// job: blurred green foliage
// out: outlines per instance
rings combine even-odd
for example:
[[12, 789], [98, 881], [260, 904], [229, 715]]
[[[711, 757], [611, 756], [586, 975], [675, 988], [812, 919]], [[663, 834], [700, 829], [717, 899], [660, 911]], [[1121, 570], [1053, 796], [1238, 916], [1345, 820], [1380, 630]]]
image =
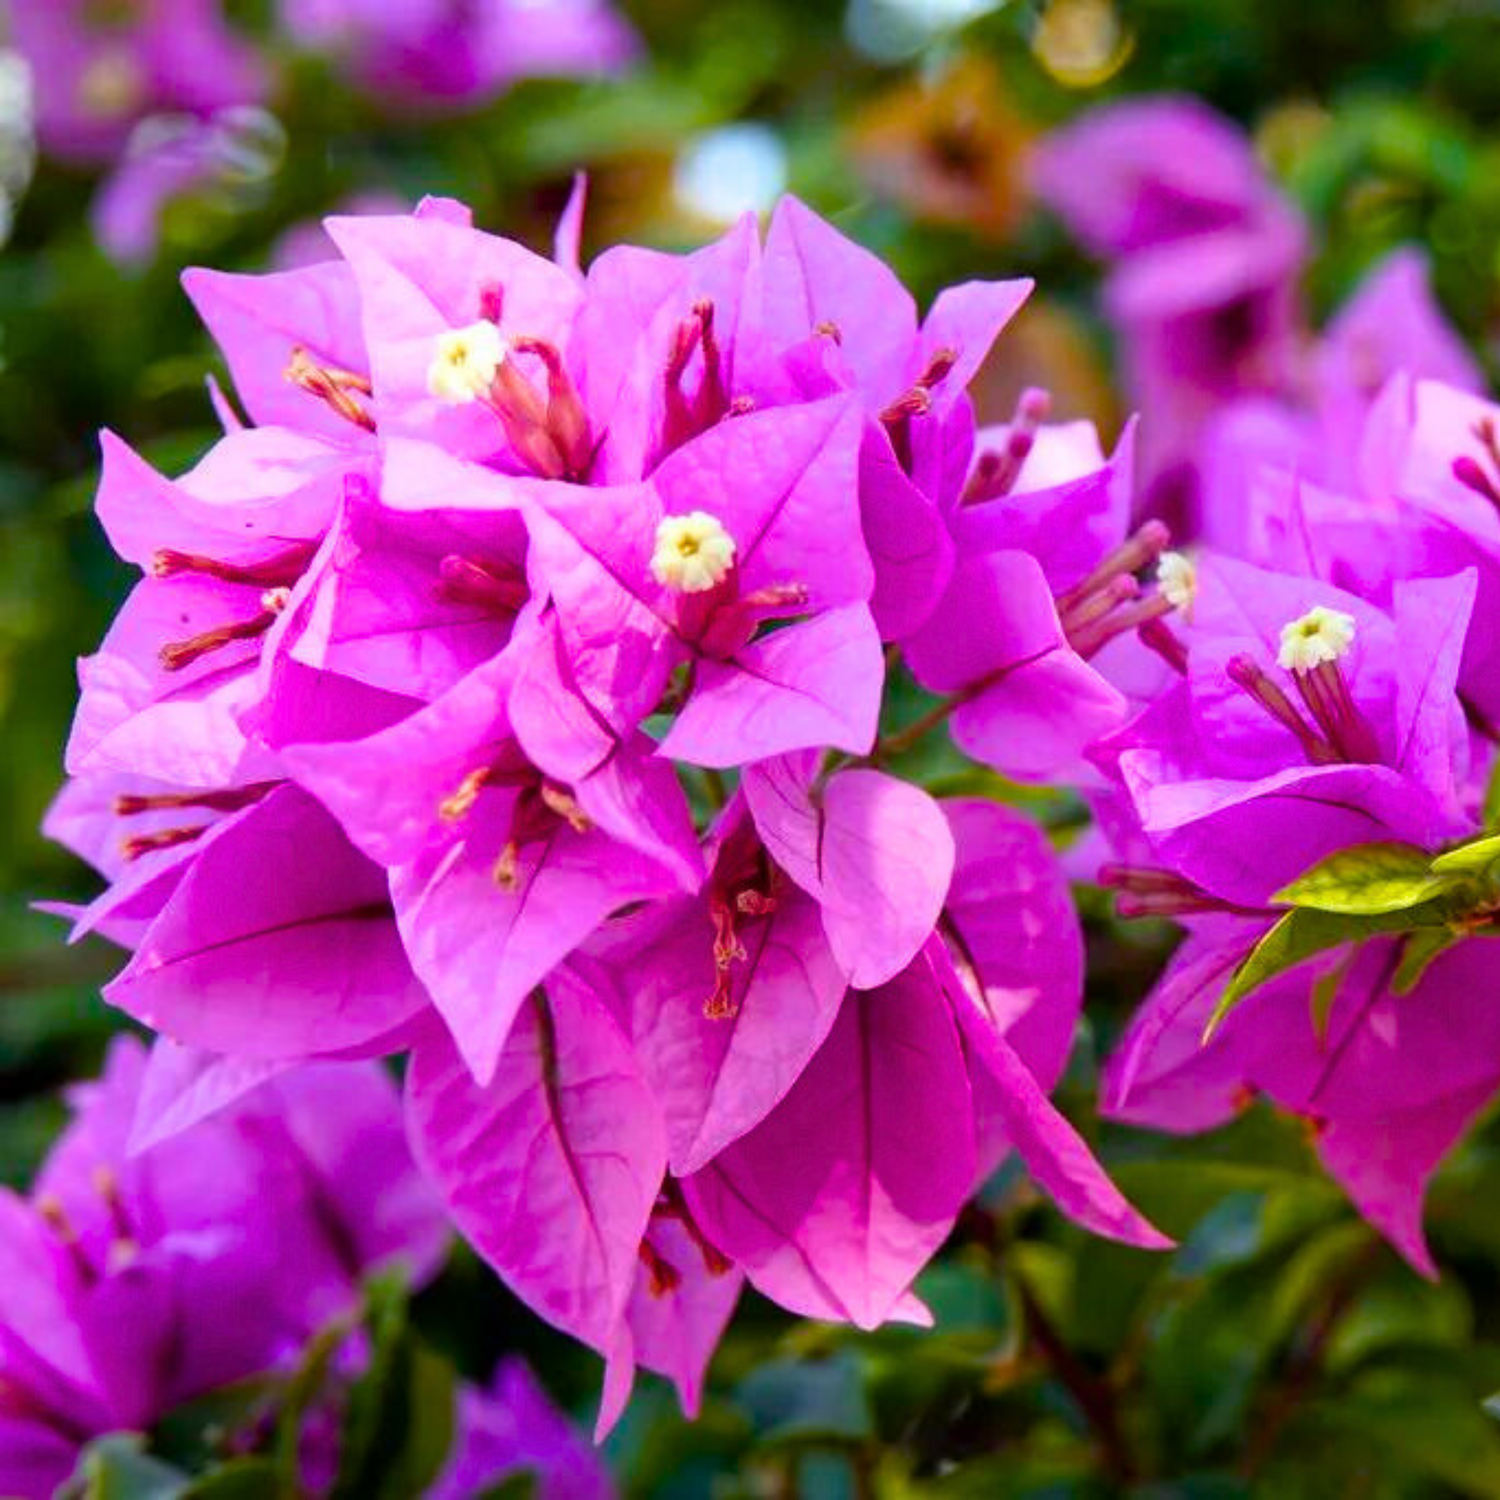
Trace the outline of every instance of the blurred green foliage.
[[[962, 29], [909, 24], [961, 6], [908, 6], [904, 32], [893, 0], [642, 0], [626, 7], [647, 39], [651, 62], [619, 83], [529, 83], [462, 120], [394, 118], [342, 86], [325, 66], [298, 60], [276, 105], [288, 146], [258, 179], [171, 211], [159, 260], [140, 272], [115, 269], [92, 244], [85, 211], [92, 183], [43, 163], [0, 260], [0, 1026], [0, 1179], [23, 1184], [60, 1117], [57, 1086], [93, 1067], [115, 1019], [96, 997], [114, 959], [103, 947], [64, 948], [59, 924], [28, 904], [86, 894], [90, 877], [35, 832], [59, 778], [78, 656], [93, 648], [129, 582], [88, 515], [99, 427], [117, 429], [168, 471], [190, 463], [213, 435], [202, 378], [217, 362], [176, 283], [184, 263], [260, 268], [278, 235], [361, 193], [450, 193], [472, 203], [480, 223], [543, 244], [576, 166], [592, 172], [591, 247], [620, 237], [680, 247], [715, 229], [673, 190], [673, 169], [684, 142], [734, 119], [768, 123], [785, 146], [788, 185], [895, 264], [920, 296], [965, 275], [1037, 274], [1046, 304], [999, 357], [983, 412], [1041, 374], [1065, 413], [1114, 420], [1103, 363], [1108, 341], [1087, 313], [1093, 271], [1020, 193], [1017, 158], [1026, 136], [1103, 97], [1168, 88], [1196, 92], [1256, 128], [1268, 159], [1308, 213], [1320, 243], [1308, 291], [1325, 314], [1380, 252], [1405, 239], [1428, 245], [1448, 312], [1494, 369], [1500, 352], [1500, 9], [1490, 0], [1118, 0], [1018, 0], [986, 7]], [[1500, 1133], [1482, 1130], [1448, 1165], [1434, 1190], [1430, 1226], [1444, 1281], [1423, 1283], [1362, 1225], [1313, 1165], [1297, 1125], [1260, 1107], [1216, 1135], [1181, 1141], [1098, 1127], [1088, 1112], [1096, 1063], [1171, 942], [1165, 928], [1118, 929], [1088, 891], [1092, 1017], [1060, 1096], [1133, 1198], [1182, 1245], [1156, 1257], [1082, 1236], [1002, 1171], [918, 1288], [938, 1316], [935, 1330], [869, 1334], [796, 1322], [749, 1297], [719, 1354], [701, 1420], [684, 1424], [663, 1386], [647, 1381], [608, 1449], [630, 1497], [1088, 1497], [1151, 1499], [1500, 1496], [1500, 1428], [1480, 1403], [1500, 1385]], [[389, 1288], [371, 1295], [371, 1372], [348, 1406], [347, 1495], [400, 1495], [416, 1485], [450, 1398], [445, 1357], [476, 1379], [507, 1349], [527, 1356], [559, 1399], [584, 1411], [598, 1385], [595, 1359], [546, 1330], [464, 1250], [406, 1314]], [[240, 1460], [202, 1482], [204, 1422], [188, 1414], [159, 1436], [155, 1457], [115, 1439], [91, 1456], [83, 1486], [91, 1497], [280, 1494], [272, 1460]], [[1077, 817], [1067, 799], [1041, 796], [1032, 809], [1061, 832]], [[981, 106], [945, 114], [962, 69]], [[973, 211], [933, 210], [935, 185], [967, 195]], [[933, 759], [924, 777], [973, 776], [972, 768]]]

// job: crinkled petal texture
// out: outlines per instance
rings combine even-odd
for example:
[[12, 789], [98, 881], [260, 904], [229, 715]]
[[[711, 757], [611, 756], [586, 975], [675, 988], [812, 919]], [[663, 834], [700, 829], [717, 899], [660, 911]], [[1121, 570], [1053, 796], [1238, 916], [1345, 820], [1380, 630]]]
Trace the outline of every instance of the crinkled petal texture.
[[611, 1349], [635, 1279], [639, 1247], [664, 1176], [667, 1150], [660, 1109], [602, 993], [575, 973], [561, 970], [524, 1008], [512, 1027], [490, 1084], [480, 1087], [450, 1041], [433, 1031], [415, 1046], [408, 1078], [408, 1116], [415, 1152], [466, 1237], [499, 1272], [513, 1292], [548, 1321], [604, 1353]]
[[355, 276], [343, 261], [329, 260], [283, 272], [249, 275], [193, 268], [183, 273], [183, 287], [224, 355], [245, 410], [257, 426], [290, 427], [345, 441], [353, 432], [348, 421], [284, 378], [294, 350], [301, 348], [315, 363], [361, 375], [369, 375]]
[[746, 768], [742, 784], [759, 832], [780, 868], [819, 903], [829, 946], [852, 987], [869, 990], [891, 980], [913, 960], [935, 927], [946, 894], [954, 863], [953, 835], [937, 804], [920, 788], [875, 770], [846, 770], [831, 776], [814, 801], [810, 759], [788, 757]]
[[513, 875], [502, 889], [495, 872], [509, 844], [508, 798], [486, 793], [469, 816], [463, 836], [446, 846], [430, 846], [409, 864], [393, 869], [391, 887], [399, 928], [414, 967], [479, 1081], [490, 1080], [513, 1022], [532, 989], [615, 912], [634, 903], [673, 893], [678, 881], [663, 865], [591, 828], [581, 831], [560, 820], [542, 837], [520, 847], [513, 860]]
[[782, 1103], [757, 1127], [684, 1183], [692, 1213], [711, 1241], [742, 1266], [753, 1285], [793, 1312], [874, 1327], [893, 1316], [915, 1277], [946, 1236], [974, 1181], [975, 1155], [970, 1090], [960, 1038], [947, 1002], [922, 960], [876, 991], [850, 991], [827, 1040]]
[[645, 1242], [666, 1272], [668, 1284], [654, 1284], [644, 1262], [639, 1269], [617, 1345], [609, 1354], [611, 1369], [606, 1376], [605, 1408], [601, 1412], [601, 1425], [608, 1425], [610, 1395], [624, 1386], [624, 1362], [631, 1361], [672, 1381], [684, 1413], [691, 1418], [698, 1415], [708, 1365], [734, 1310], [745, 1278], [742, 1271], [717, 1257], [711, 1247], [705, 1247], [678, 1218], [654, 1217]]
[[384, 872], [357, 851], [329, 815], [301, 789], [285, 785], [202, 835], [195, 858], [144, 935], [130, 964], [106, 989], [106, 998], [143, 1022], [183, 1043], [263, 1059], [317, 1056], [373, 1044], [418, 1014], [429, 1002], [400, 945]]
[[960, 698], [948, 722], [954, 742], [973, 757], [1015, 778], [1027, 780], [1089, 776], [1083, 753], [1092, 743], [1123, 724], [1128, 706], [1125, 697], [1069, 646], [1058, 617], [1052, 591], [1038, 562], [1026, 552], [1005, 550], [963, 558], [956, 566], [949, 587], [928, 621], [905, 645], [906, 660], [917, 680], [929, 690]]
[[450, 407], [429, 392], [428, 375], [441, 334], [471, 325], [497, 308], [501, 336], [527, 335], [564, 346], [581, 294], [577, 282], [562, 269], [513, 242], [431, 215], [335, 217], [326, 226], [355, 279], [373, 386], [376, 418], [385, 434], [426, 438], [462, 458], [515, 460], [495, 413], [480, 402]]
[[951, 1004], [963, 1041], [971, 1077], [983, 1079], [986, 1102], [1029, 1171], [1065, 1215], [1089, 1231], [1131, 1245], [1151, 1249], [1170, 1248], [1170, 1242], [1127, 1201], [1071, 1123], [1050, 1102], [1032, 1072], [955, 969], [946, 949], [935, 940], [929, 947], [929, 960]]
[[[1082, 1006], [1084, 956], [1082, 931], [1062, 866], [1040, 829], [1027, 818], [995, 803], [978, 799], [953, 799], [940, 804], [956, 843], [957, 859], [940, 929], [962, 983], [1045, 1091], [1056, 1083], [1066, 1062]], [[972, 1078], [983, 1168], [993, 1167], [1009, 1147], [1002, 1109], [992, 1102], [987, 1074]]]
[[777, 893], [775, 909], [767, 915], [737, 920], [736, 936], [746, 956], [729, 967], [729, 1015], [705, 1014], [720, 978], [714, 959], [715, 930], [707, 897], [673, 902], [646, 918], [614, 957], [622, 991], [629, 996], [630, 1027], [637, 1055], [665, 1115], [671, 1169], [681, 1176], [698, 1170], [757, 1124], [781, 1101], [826, 1038], [842, 1002], [849, 979], [824, 938], [818, 905], [794, 887]]

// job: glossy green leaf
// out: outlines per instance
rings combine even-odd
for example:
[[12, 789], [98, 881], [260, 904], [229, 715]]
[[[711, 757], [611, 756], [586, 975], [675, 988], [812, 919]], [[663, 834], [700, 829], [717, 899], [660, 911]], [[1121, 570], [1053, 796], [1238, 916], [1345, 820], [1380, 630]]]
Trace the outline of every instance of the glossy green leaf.
[[1318, 911], [1354, 915], [1378, 915], [1410, 909], [1443, 893], [1452, 883], [1423, 850], [1408, 844], [1381, 842], [1346, 847], [1321, 861], [1276, 894], [1275, 901]]
[[1431, 867], [1434, 872], [1440, 874], [1470, 875], [1480, 873], [1500, 857], [1500, 834], [1474, 840], [1447, 851], [1432, 860]]
[[1310, 1008], [1314, 1034], [1320, 1046], [1326, 1041], [1330, 1016], [1339, 992], [1352, 964], [1354, 952], [1351, 948], [1348, 955], [1315, 981], [1310, 992]]
[[144, 1439], [138, 1434], [111, 1434], [96, 1441], [85, 1450], [73, 1479], [63, 1493], [76, 1495], [85, 1500], [180, 1500], [189, 1477], [181, 1471], [150, 1456], [144, 1450]]
[[1422, 905], [1384, 914], [1350, 915], [1297, 907], [1283, 915], [1258, 943], [1233, 975], [1203, 1031], [1206, 1043], [1237, 1004], [1262, 985], [1311, 958], [1346, 944], [1382, 934], [1414, 930], [1442, 923], [1442, 914], [1432, 905]]
[[1391, 988], [1396, 994], [1405, 995], [1415, 988], [1432, 962], [1441, 954], [1465, 939], [1465, 934], [1448, 927], [1433, 927], [1420, 929], [1410, 934], [1403, 943], [1400, 961], [1391, 981]]

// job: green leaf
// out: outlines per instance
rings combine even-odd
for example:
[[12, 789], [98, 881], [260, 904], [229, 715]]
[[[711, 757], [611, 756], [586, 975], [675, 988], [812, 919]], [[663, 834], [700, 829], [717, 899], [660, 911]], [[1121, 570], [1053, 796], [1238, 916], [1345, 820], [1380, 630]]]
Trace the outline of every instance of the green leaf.
[[1465, 934], [1447, 927], [1429, 927], [1412, 932], [1404, 941], [1400, 961], [1391, 982], [1391, 989], [1398, 995], [1408, 994], [1416, 987], [1432, 962], [1449, 948], [1464, 940]]
[[476, 1496], [474, 1500], [539, 1500], [540, 1492], [538, 1477], [534, 1470], [527, 1469], [511, 1474], [488, 1486]]
[[456, 1376], [451, 1364], [418, 1342], [407, 1325], [406, 1289], [398, 1278], [379, 1278], [367, 1287], [365, 1321], [371, 1353], [364, 1373], [350, 1391], [341, 1439], [340, 1468], [332, 1493], [333, 1500], [399, 1500], [424, 1492], [447, 1459], [453, 1438]]
[[1479, 873], [1500, 857], [1500, 834], [1469, 841], [1438, 856], [1431, 863], [1431, 869], [1437, 874], [1468, 875]]
[[107, 1436], [93, 1443], [84, 1451], [73, 1477], [60, 1493], [79, 1496], [84, 1500], [180, 1500], [188, 1477], [179, 1470], [152, 1458], [144, 1452], [144, 1440], [139, 1434], [121, 1433]]
[[1482, 814], [1483, 826], [1487, 829], [1500, 828], [1500, 758], [1497, 758], [1489, 776], [1483, 801]]
[[1203, 1039], [1206, 1044], [1236, 1005], [1263, 984], [1320, 953], [1376, 935], [1442, 925], [1444, 916], [1435, 904], [1426, 904], [1384, 914], [1352, 915], [1299, 907], [1290, 910], [1268, 931], [1235, 972], [1204, 1029]]
[[1326, 1041], [1330, 1014], [1340, 989], [1348, 973], [1355, 954], [1352, 948], [1347, 956], [1327, 972], [1319, 977], [1312, 986], [1310, 997], [1311, 1017], [1315, 1036], [1320, 1046]]
[[289, 1381], [276, 1423], [275, 1448], [276, 1460], [283, 1487], [294, 1494], [300, 1481], [300, 1443], [303, 1420], [323, 1389], [333, 1357], [352, 1331], [351, 1319], [344, 1317], [328, 1325], [311, 1340], [304, 1351], [301, 1362]]
[[208, 1472], [181, 1491], [178, 1500], [280, 1500], [289, 1493], [283, 1486], [275, 1463], [267, 1458], [251, 1457], [232, 1460]]
[[1423, 849], [1403, 843], [1379, 842], [1343, 848], [1314, 866], [1276, 894], [1275, 901], [1326, 912], [1356, 915], [1378, 915], [1410, 909], [1442, 893], [1453, 883]]

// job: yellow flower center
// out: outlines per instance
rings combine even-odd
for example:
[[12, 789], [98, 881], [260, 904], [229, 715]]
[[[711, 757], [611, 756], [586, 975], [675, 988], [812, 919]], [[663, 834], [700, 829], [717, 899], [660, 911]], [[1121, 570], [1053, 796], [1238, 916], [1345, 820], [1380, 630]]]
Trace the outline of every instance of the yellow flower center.
[[733, 567], [736, 551], [735, 541], [715, 516], [701, 510], [682, 515], [666, 516], [658, 523], [650, 566], [653, 577], [663, 586], [685, 593], [706, 592], [721, 583]]
[[1303, 616], [1288, 623], [1281, 630], [1277, 665], [1288, 671], [1308, 672], [1326, 663], [1336, 663], [1346, 655], [1355, 638], [1356, 622], [1352, 615], [1323, 606], [1316, 606]]
[[463, 328], [449, 330], [439, 335], [427, 377], [428, 391], [437, 399], [451, 405], [467, 404], [481, 397], [488, 390], [507, 354], [507, 345], [494, 324], [482, 320]]

